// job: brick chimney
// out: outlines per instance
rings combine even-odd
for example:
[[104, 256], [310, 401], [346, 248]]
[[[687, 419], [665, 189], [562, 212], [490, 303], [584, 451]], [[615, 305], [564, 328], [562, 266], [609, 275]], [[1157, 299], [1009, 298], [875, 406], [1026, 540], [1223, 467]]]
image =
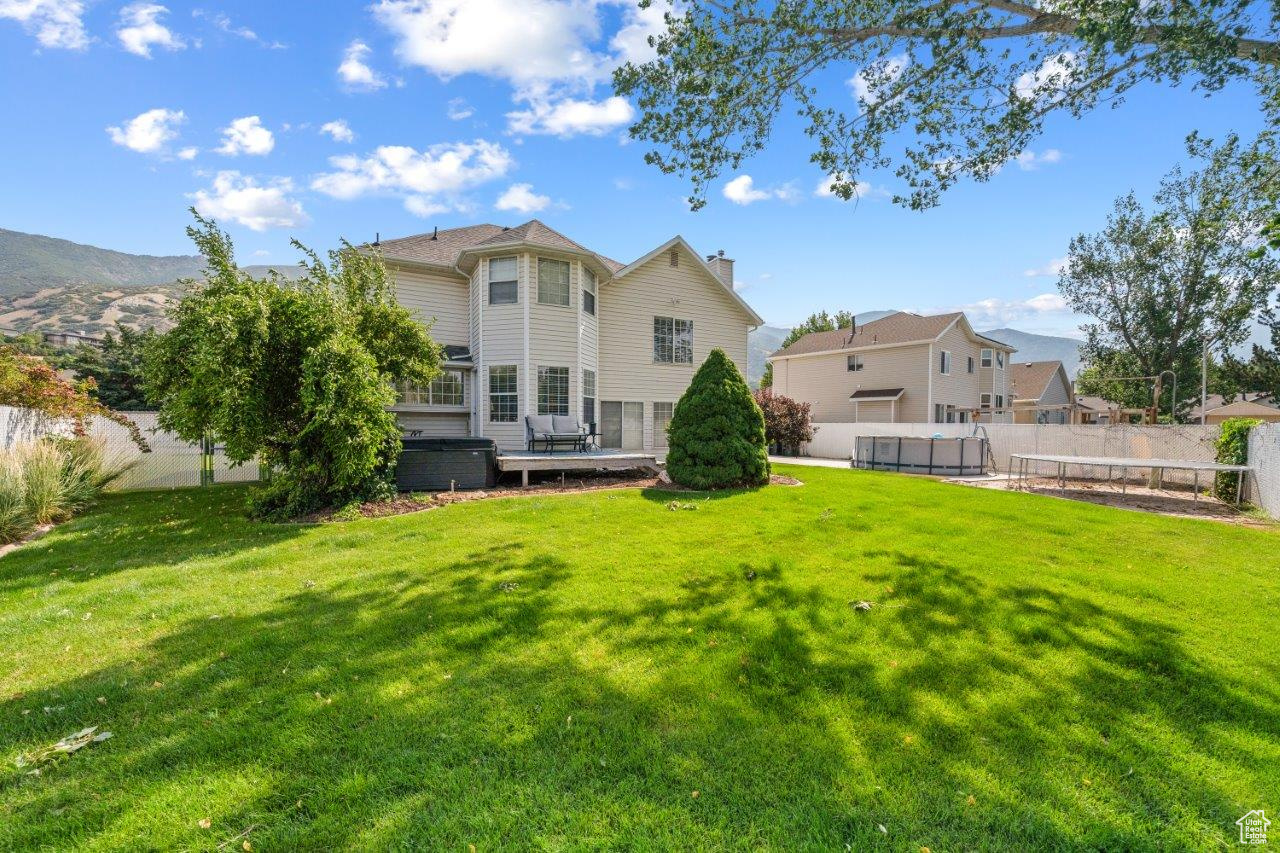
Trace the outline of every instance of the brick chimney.
[[731, 289], [735, 286], [733, 277], [734, 269], [734, 260], [726, 257], [723, 250], [719, 250], [716, 255], [707, 255], [707, 261], [708, 265], [719, 279]]

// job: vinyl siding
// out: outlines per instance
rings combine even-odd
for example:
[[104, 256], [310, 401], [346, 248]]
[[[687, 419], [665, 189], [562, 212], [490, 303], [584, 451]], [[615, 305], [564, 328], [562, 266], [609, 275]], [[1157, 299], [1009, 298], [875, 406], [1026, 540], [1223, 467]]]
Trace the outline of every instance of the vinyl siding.
[[[537, 368], [542, 367], [568, 367], [569, 383], [569, 415], [581, 415], [580, 378], [578, 359], [580, 292], [579, 264], [572, 259], [550, 253], [527, 255], [530, 280], [529, 396], [528, 409], [521, 414], [537, 414]], [[537, 300], [537, 270], [539, 258], [569, 261], [569, 302], [568, 306], [540, 304]]]
[[[481, 350], [483, 354], [479, 382], [482, 397], [480, 408], [483, 421], [483, 435], [496, 440], [500, 449], [519, 449], [525, 446], [524, 414], [528, 412], [528, 371], [525, 361], [525, 311], [529, 294], [528, 255], [517, 255], [518, 300], [516, 304], [492, 305], [488, 303], [488, 269], [487, 258], [481, 259], [478, 268], [478, 280], [483, 318], [481, 329]], [[516, 365], [518, 369], [519, 417], [516, 423], [494, 423], [489, 421], [489, 398], [488, 367], [500, 365]], [[493, 257], [506, 257], [511, 253], [498, 253]]]
[[397, 411], [395, 416], [403, 432], [421, 431], [423, 437], [466, 437], [470, 435], [469, 420], [467, 414], [457, 413], [442, 414], [436, 413], [412, 412]]
[[[933, 402], [937, 404], [950, 405], [960, 408], [971, 408], [979, 405], [980, 346], [969, 337], [958, 323], [945, 333], [933, 347], [933, 360], [931, 366], [933, 373]], [[951, 353], [951, 368], [949, 376], [940, 373], [941, 353], [944, 349]], [[975, 371], [972, 375], [967, 372], [967, 360], [971, 356], [975, 361]]]
[[469, 289], [467, 280], [461, 276], [401, 267], [393, 267], [389, 264], [393, 277], [397, 301], [412, 312], [421, 322], [432, 323], [430, 335], [438, 344], [465, 345], [470, 343], [470, 312], [468, 303]]
[[[694, 373], [714, 347], [722, 348], [745, 375], [747, 358], [747, 333], [751, 323], [744, 311], [699, 261], [682, 249], [678, 249], [678, 267], [670, 267], [668, 251], [660, 254], [620, 280], [610, 281], [599, 286], [598, 301], [599, 348], [598, 399], [602, 401], [632, 401], [644, 403], [644, 449], [653, 450], [653, 401], [679, 401]], [[689, 365], [656, 364], [653, 360], [653, 317], [668, 316], [693, 321], [693, 363]]]
[[897, 422], [922, 422], [928, 420], [928, 345], [911, 345], [862, 351], [864, 369], [854, 372], [847, 371], [847, 353], [795, 357], [774, 364], [775, 392], [811, 404], [813, 421], [821, 422], [882, 422], [889, 417], [889, 405], [859, 404], [857, 414], [850, 396], [859, 389], [905, 388], [897, 406]]

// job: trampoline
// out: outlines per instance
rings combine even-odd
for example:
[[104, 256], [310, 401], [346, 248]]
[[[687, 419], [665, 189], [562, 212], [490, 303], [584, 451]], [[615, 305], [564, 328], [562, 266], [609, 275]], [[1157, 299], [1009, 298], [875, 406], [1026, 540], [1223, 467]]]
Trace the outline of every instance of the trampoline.
[[[1234, 465], [1207, 461], [1149, 458], [1097, 457], [1044, 454], [1012, 453], [1010, 457], [1010, 476], [1015, 479], [1018, 489], [1026, 489], [1028, 473], [1032, 463], [1049, 463], [1057, 465], [1057, 477], [1060, 490], [1065, 491], [1067, 465], [1108, 468], [1107, 481], [1111, 481], [1115, 469], [1121, 469], [1122, 475], [1121, 494], [1125, 494], [1129, 469], [1151, 469], [1162, 482], [1163, 470], [1180, 470], [1193, 472], [1193, 501], [1198, 501], [1200, 472], [1235, 473], [1237, 477], [1236, 506], [1240, 505], [1243, 489], [1253, 468], [1246, 465]], [[1016, 464], [1017, 475], [1013, 470]]]

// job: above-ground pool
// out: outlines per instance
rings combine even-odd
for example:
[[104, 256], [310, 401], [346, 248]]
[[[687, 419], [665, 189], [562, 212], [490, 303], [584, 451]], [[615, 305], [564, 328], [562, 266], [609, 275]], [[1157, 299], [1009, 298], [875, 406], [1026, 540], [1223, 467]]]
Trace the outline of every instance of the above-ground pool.
[[977, 436], [958, 438], [895, 436], [857, 436], [855, 442], [853, 467], [947, 476], [981, 475], [985, 473], [987, 454], [987, 439]]

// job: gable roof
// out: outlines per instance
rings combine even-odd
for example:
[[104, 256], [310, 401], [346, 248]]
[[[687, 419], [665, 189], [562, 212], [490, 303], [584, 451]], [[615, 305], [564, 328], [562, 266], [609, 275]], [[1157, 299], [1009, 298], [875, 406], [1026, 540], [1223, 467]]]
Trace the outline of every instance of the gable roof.
[[706, 260], [680, 235], [676, 235], [636, 260], [614, 272], [614, 280], [624, 278], [650, 261], [673, 248], [682, 248], [689, 253], [704, 271], [729, 294], [732, 299], [742, 308], [757, 326], [764, 324], [764, 320], [749, 306], [729, 283], [724, 282], [708, 264]]
[[1009, 377], [1014, 399], [1042, 399], [1050, 383], [1060, 370], [1066, 371], [1060, 359], [1044, 361], [1015, 363], [1010, 366]]
[[377, 247], [386, 260], [403, 260], [451, 268], [456, 264], [458, 257], [463, 250], [502, 232], [504, 227], [492, 224], [482, 224], [442, 230], [436, 232], [380, 241]]
[[846, 328], [833, 331], [809, 333], [790, 345], [771, 354], [769, 358], [783, 358], [814, 353], [846, 351], [868, 348], [934, 342], [958, 322], [963, 323], [966, 330], [978, 340], [989, 342], [995, 347], [1012, 352], [1013, 348], [1006, 344], [990, 340], [974, 332], [963, 312], [955, 312], [927, 316], [901, 311], [870, 322], [856, 326], [856, 332]]
[[1207, 410], [1204, 415], [1228, 416], [1233, 417], [1273, 417], [1280, 416], [1280, 409], [1255, 401], [1238, 400], [1231, 403]]

